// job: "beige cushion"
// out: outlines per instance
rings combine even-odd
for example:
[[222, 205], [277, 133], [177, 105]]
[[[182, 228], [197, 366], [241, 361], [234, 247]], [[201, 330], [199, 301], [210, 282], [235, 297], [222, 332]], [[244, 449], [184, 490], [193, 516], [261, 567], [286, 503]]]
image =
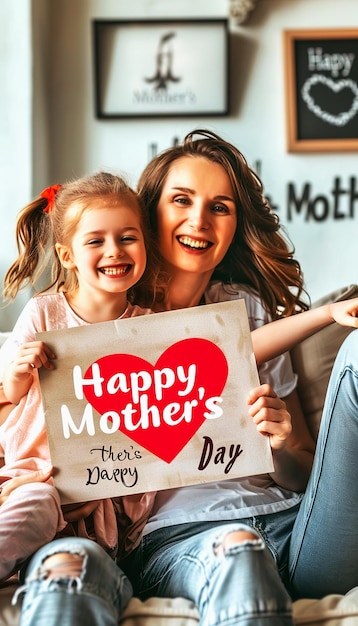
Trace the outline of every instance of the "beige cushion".
[[305, 599], [299, 600], [294, 603], [294, 625], [317, 626], [358, 626], [358, 587], [356, 587], [343, 596], [339, 595], [329, 595], [321, 600]]
[[0, 331], [0, 348], [2, 345], [6, 340], [9, 337], [10, 333], [11, 332], [8, 332]]
[[3, 583], [0, 586], [0, 626], [18, 626], [19, 622], [19, 606], [11, 606], [11, 601], [14, 594], [17, 588], [17, 584], [11, 580], [7, 583]]
[[[197, 626], [199, 621], [197, 612], [192, 602], [182, 598], [171, 599], [158, 599], [152, 598], [142, 602], [133, 597], [119, 622], [119, 626]], [[293, 606], [294, 625], [317, 626], [358, 626], [358, 588], [356, 587], [345, 595], [330, 595], [320, 600], [305, 599], [296, 601]], [[11, 598], [16, 588], [15, 585], [8, 586], [0, 588], [0, 626], [19, 626], [19, 607], [11, 607]]]
[[143, 602], [134, 597], [130, 602], [122, 617], [119, 622], [120, 626], [197, 626], [199, 619], [198, 611], [193, 603], [184, 598], [177, 598], [173, 599], [163, 598], [151, 598]]
[[[331, 370], [337, 353], [340, 346], [352, 329], [335, 324], [326, 327], [311, 337], [302, 342], [291, 351], [292, 362], [294, 371], [298, 374], [298, 391], [301, 403], [311, 434], [316, 438], [318, 431], [328, 383]], [[319, 306], [332, 302], [358, 297], [358, 285], [352, 285], [335, 291], [315, 302], [313, 306]]]

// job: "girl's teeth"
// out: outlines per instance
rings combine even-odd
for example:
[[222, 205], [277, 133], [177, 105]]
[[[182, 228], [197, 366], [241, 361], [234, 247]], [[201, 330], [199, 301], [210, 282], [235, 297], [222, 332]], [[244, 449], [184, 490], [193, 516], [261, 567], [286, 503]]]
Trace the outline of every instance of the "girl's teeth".
[[128, 267], [123, 267], [121, 268], [101, 268], [101, 270], [104, 274], [111, 275], [121, 275], [125, 273], [127, 268]]

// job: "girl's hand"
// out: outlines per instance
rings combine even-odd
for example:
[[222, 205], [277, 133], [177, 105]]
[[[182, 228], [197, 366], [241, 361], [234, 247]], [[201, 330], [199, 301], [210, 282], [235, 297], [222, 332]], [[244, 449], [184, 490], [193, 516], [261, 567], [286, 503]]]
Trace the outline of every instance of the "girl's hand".
[[287, 409], [284, 401], [279, 398], [270, 385], [264, 384], [250, 391], [248, 400], [249, 408], [249, 413], [257, 427], [258, 432], [269, 437], [272, 450], [279, 450], [285, 447], [286, 441], [292, 430], [291, 417]]
[[55, 356], [48, 346], [44, 342], [38, 341], [24, 343], [19, 350], [14, 360], [8, 364], [3, 373], [3, 384], [5, 395], [11, 403], [17, 405], [20, 401], [28, 392], [33, 381], [33, 373], [35, 369], [39, 369], [42, 366], [49, 370], [54, 370], [54, 364], [49, 360], [55, 358]]
[[358, 298], [353, 298], [355, 299], [341, 301], [339, 302], [329, 304], [330, 312], [333, 320], [341, 325], [346, 326], [358, 327]]
[[14, 360], [8, 366], [7, 370], [14, 379], [21, 380], [33, 375], [33, 370], [38, 369], [42, 366], [50, 370], [54, 369], [54, 366], [50, 359], [56, 359], [55, 355], [45, 343], [41, 341], [35, 341], [23, 344], [19, 350]]
[[50, 466], [41, 470], [35, 471], [23, 476], [15, 477], [9, 480], [2, 486], [0, 486], [0, 507], [13, 491], [22, 485], [30, 483], [39, 482], [46, 482], [51, 476], [53, 472], [53, 468], [54, 467]]

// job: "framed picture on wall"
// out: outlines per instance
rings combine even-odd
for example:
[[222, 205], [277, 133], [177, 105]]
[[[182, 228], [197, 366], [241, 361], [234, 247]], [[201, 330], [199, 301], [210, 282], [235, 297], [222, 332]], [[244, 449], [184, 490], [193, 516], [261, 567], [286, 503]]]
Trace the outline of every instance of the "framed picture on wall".
[[94, 20], [93, 25], [95, 88], [95, 111], [98, 119], [115, 118], [180, 116], [215, 116], [228, 114], [229, 102], [228, 68], [229, 64], [228, 20], [223, 19], [193, 20], [122, 21]]
[[284, 44], [286, 105], [287, 146], [288, 152], [329, 151], [354, 151], [358, 149], [358, 28], [352, 29], [288, 30], [283, 32]]

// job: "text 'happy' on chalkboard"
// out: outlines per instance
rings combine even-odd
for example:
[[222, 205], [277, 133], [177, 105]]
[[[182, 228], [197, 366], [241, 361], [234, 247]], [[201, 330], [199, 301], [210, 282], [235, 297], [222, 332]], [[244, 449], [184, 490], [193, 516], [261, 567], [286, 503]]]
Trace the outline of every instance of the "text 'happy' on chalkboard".
[[289, 152], [310, 151], [345, 151], [358, 149], [358, 29], [323, 30], [284, 30], [284, 49], [286, 94], [287, 148]]

